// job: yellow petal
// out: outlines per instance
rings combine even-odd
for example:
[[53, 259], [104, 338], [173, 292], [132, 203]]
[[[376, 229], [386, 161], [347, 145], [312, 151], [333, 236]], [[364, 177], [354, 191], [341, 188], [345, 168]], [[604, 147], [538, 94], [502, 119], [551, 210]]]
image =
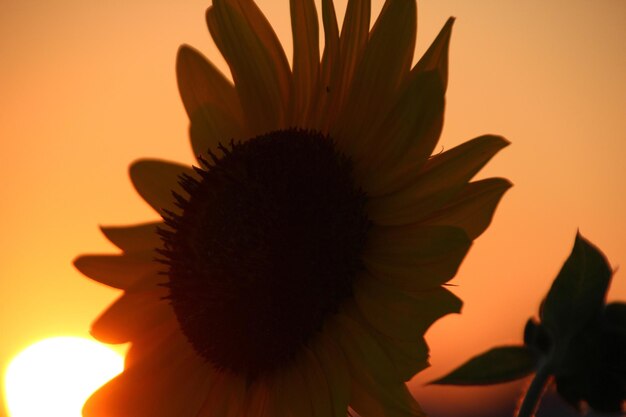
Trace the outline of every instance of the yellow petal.
[[287, 58], [280, 42], [272, 26], [257, 5], [254, 0], [224, 0], [239, 11], [260, 41], [273, 60], [279, 80], [279, 88], [284, 101], [287, 105], [291, 96], [292, 80], [292, 75]]
[[163, 322], [156, 326], [146, 329], [135, 338], [130, 345], [125, 357], [125, 369], [133, 368], [136, 364], [144, 361], [146, 357], [152, 357], [156, 351], [163, 348], [163, 344], [175, 337], [182, 337], [177, 319], [173, 315], [172, 318]]
[[235, 88], [216, 68], [197, 51], [187, 46], [182, 46], [178, 52], [176, 69], [179, 89], [184, 106], [191, 121], [190, 135], [193, 151], [196, 156], [206, 156], [208, 150], [215, 152], [219, 143], [227, 144], [231, 139], [241, 139], [243, 135], [241, 127], [243, 126], [242, 120], [241, 107]]
[[429, 359], [429, 349], [423, 337], [421, 337], [417, 340], [413, 340], [409, 341], [394, 339], [377, 332], [376, 336], [379, 343], [394, 365], [398, 373], [403, 381], [408, 381], [414, 377], [417, 373], [425, 369], [429, 366], [428, 357]]
[[154, 260], [155, 253], [151, 251], [137, 253], [120, 255], [81, 255], [74, 260], [74, 265], [81, 273], [94, 280], [110, 287], [121, 289], [127, 289], [135, 285], [146, 276], [158, 276], [158, 273], [164, 269], [164, 266]]
[[162, 216], [166, 216], [166, 210], [177, 212], [178, 210], [175, 204], [174, 192], [180, 195], [186, 195], [179, 183], [181, 176], [186, 175], [196, 178], [196, 175], [191, 168], [175, 163], [159, 160], [147, 159], [143, 159], [134, 162], [130, 167], [129, 174], [132, 182], [136, 190], [145, 201]]
[[361, 134], [362, 150], [358, 158], [354, 158], [356, 178], [370, 196], [380, 196], [397, 189], [420, 170], [431, 154], [439, 138], [443, 124], [444, 98], [444, 90], [438, 73], [431, 71], [412, 78], [406, 85], [389, 111], [382, 117], [373, 119], [369, 130]]
[[304, 347], [302, 354], [302, 363], [301, 367], [309, 399], [311, 403], [314, 417], [328, 417], [333, 415], [333, 400], [328, 383], [329, 375], [325, 373], [319, 360], [310, 348]]
[[227, 145], [232, 141], [237, 141], [246, 139], [246, 131], [240, 118], [234, 117], [231, 113], [224, 110], [221, 106], [209, 103], [200, 107], [195, 113], [190, 116], [190, 122], [189, 133], [193, 152], [198, 160], [201, 156], [205, 159], [210, 160], [208, 156], [210, 151], [219, 156], [223, 153], [219, 149], [219, 145]]
[[393, 364], [397, 373], [401, 380], [406, 381], [410, 380], [416, 374], [429, 366], [429, 350], [423, 336], [418, 337], [413, 340], [402, 340], [390, 337], [376, 329], [364, 316], [354, 301], [346, 304], [345, 308], [349, 316], [361, 323], [364, 329], [372, 335]]
[[362, 58], [354, 73], [354, 81], [341, 118], [344, 122], [338, 126], [342, 133], [337, 135], [348, 149], [352, 150], [351, 154], [358, 158], [363, 147], [363, 135], [370, 130], [373, 122], [388, 110], [400, 84], [405, 80], [411, 65], [415, 43], [417, 16], [415, 0], [387, 0], [372, 30]]
[[397, 340], [410, 340], [415, 341], [420, 340], [428, 328], [437, 320], [447, 314], [460, 312], [462, 301], [445, 289], [440, 287], [429, 290], [409, 293], [390, 286], [374, 277], [366, 275], [360, 278], [355, 285], [354, 292], [355, 301], [364, 318], [379, 332]]
[[376, 227], [371, 230], [369, 240], [363, 255], [363, 260], [368, 271], [385, 283], [406, 291], [420, 291], [436, 288], [451, 279], [456, 273], [471, 244], [471, 240], [467, 236], [462, 229], [444, 226], [422, 226], [416, 225], [411, 227]]
[[241, 417], [246, 416], [245, 412], [245, 403], [247, 395], [246, 380], [227, 371], [220, 371], [215, 374], [214, 380], [207, 392], [206, 398], [203, 405], [196, 417]]
[[350, 406], [359, 414], [376, 417], [419, 417], [424, 416], [419, 407], [408, 391], [405, 384], [397, 373], [393, 364], [375, 339], [355, 320], [343, 314], [338, 314], [336, 322], [337, 326], [336, 336], [348, 360], [352, 378]]
[[208, 364], [195, 354], [181, 335], [169, 338], [149, 356], [145, 356], [142, 361], [137, 362], [96, 392], [87, 402], [83, 410], [84, 417], [167, 417], [196, 416], [203, 402], [208, 388], [213, 378], [213, 372]]
[[451, 16], [445, 24], [436, 38], [428, 49], [412, 70], [412, 75], [416, 75], [421, 72], [430, 71], [437, 71], [443, 84], [444, 91], [446, 91], [448, 75], [448, 55], [449, 45], [453, 24], [455, 19]]
[[241, 110], [239, 100], [233, 84], [208, 60], [196, 50], [189, 46], [184, 45], [179, 48], [176, 63], [176, 71], [179, 91], [186, 111], [190, 118], [205, 105], [209, 103], [220, 106], [225, 111], [234, 116], [240, 115]]
[[447, 85], [448, 71], [448, 49], [454, 19], [450, 17], [427, 51], [411, 71], [406, 88], [401, 94], [398, 101], [392, 108], [383, 124], [379, 126], [371, 126], [370, 135], [365, 135], [363, 148], [366, 152], [362, 159], [356, 161], [355, 170], [361, 173], [363, 187], [372, 195], [378, 195], [386, 193], [402, 184], [407, 172], [416, 172], [423, 165], [424, 161], [432, 152], [439, 138], [443, 124], [444, 98]]
[[329, 96], [330, 102], [327, 109], [329, 118], [329, 122], [332, 127], [334, 119], [340, 111], [350, 90], [355, 69], [360, 60], [363, 55], [369, 34], [369, 28], [371, 8], [371, 0], [349, 0], [347, 6], [342, 27], [339, 44], [339, 61], [334, 69], [329, 88]]
[[271, 27], [264, 17], [252, 1], [215, 0], [207, 12], [207, 22], [213, 39], [230, 67], [246, 120], [251, 127], [253, 135], [282, 128], [286, 122], [287, 102], [290, 96], [291, 74], [283, 51]]
[[317, 359], [324, 375], [326, 376], [329, 393], [332, 399], [332, 412], [330, 415], [336, 417], [346, 417], [350, 394], [350, 377], [345, 357], [337, 343], [331, 339], [326, 331], [322, 330], [315, 338], [315, 340], [312, 344], [311, 350]]
[[502, 196], [512, 185], [508, 180], [501, 178], [491, 178], [467, 184], [460, 193], [439, 210], [420, 223], [431, 225], [448, 225], [463, 228], [470, 239], [474, 239], [480, 235], [490, 224], [496, 208]]
[[331, 85], [331, 78], [339, 73], [333, 74], [339, 59], [339, 31], [333, 1], [331, 0], [322, 0], [322, 17], [324, 28], [325, 43], [318, 80], [313, 98], [314, 111], [311, 115], [311, 126], [324, 133], [328, 133], [329, 109]]
[[135, 252], [146, 251], [162, 246], [161, 238], [157, 234], [157, 227], [163, 222], [150, 222], [129, 226], [101, 226], [100, 228], [106, 238], [119, 248], [126, 252]]
[[431, 158], [420, 172], [408, 176], [415, 178], [403, 189], [392, 194], [370, 199], [367, 209], [370, 219], [377, 224], [386, 225], [400, 225], [413, 223], [439, 209], [458, 193], [480, 169], [501, 149], [510, 144], [504, 139], [497, 136], [486, 135], [472, 140]]
[[242, 415], [246, 416], [271, 417], [278, 417], [284, 414], [278, 414], [277, 408], [277, 404], [280, 399], [276, 385], [274, 376], [265, 376], [267, 377], [262, 377], [249, 387], [246, 394], [245, 405], [244, 404]]
[[277, 400], [278, 414], [287, 417], [318, 417], [314, 415], [314, 408], [305, 378], [302, 360], [297, 360], [287, 369], [277, 374], [277, 391], [281, 394]]
[[132, 341], [143, 333], [155, 328], [165, 321], [174, 318], [173, 313], [167, 301], [162, 299], [168, 295], [167, 289], [155, 286], [152, 290], [136, 292], [127, 292], [118, 299], [93, 322], [90, 333], [97, 339], [105, 343], [117, 344]]
[[357, 377], [353, 377], [351, 406], [358, 414], [374, 417], [424, 417], [425, 415], [403, 382], [391, 384], [383, 384], [374, 380], [370, 380], [365, 382]]
[[307, 127], [307, 121], [314, 90], [317, 83], [320, 63], [319, 44], [319, 31], [317, 14], [314, 0], [290, 0], [290, 4], [293, 40], [293, 78], [294, 82], [292, 108], [293, 114], [291, 119], [294, 126]]

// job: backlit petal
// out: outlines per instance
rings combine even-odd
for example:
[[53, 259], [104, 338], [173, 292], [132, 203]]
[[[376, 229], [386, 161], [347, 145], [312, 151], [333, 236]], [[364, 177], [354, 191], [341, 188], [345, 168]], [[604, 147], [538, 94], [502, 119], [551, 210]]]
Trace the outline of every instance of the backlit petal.
[[229, 372], [222, 371], [216, 373], [213, 382], [209, 388], [204, 402], [198, 414], [198, 417], [245, 417], [245, 402], [247, 394], [246, 379], [239, 376], [234, 375]]
[[423, 413], [411, 395], [399, 375], [395, 372], [395, 368], [389, 357], [381, 348], [375, 339], [355, 320], [341, 313], [337, 318], [337, 337], [348, 359], [352, 377], [351, 394], [351, 407], [360, 414], [375, 417], [422, 417]]
[[375, 329], [389, 337], [399, 340], [421, 340], [422, 336], [434, 322], [445, 315], [452, 313], [459, 313], [462, 303], [459, 299], [447, 290], [441, 287], [434, 288], [430, 290], [406, 292], [386, 284], [372, 276], [365, 276], [355, 284], [355, 301], [362, 315]]
[[101, 226], [100, 228], [106, 238], [119, 248], [127, 252], [133, 252], [148, 251], [160, 246], [161, 242], [157, 232], [157, 227], [163, 222], [150, 222], [129, 226]]
[[130, 255], [126, 254], [122, 255], [81, 255], [74, 260], [74, 265], [80, 272], [96, 281], [113, 288], [123, 289], [127, 289], [138, 283], [143, 277], [150, 276], [157, 276], [164, 266], [154, 261], [155, 252], [149, 251]]
[[463, 228], [471, 240], [481, 235], [490, 223], [496, 208], [501, 199], [504, 194], [512, 185], [508, 180], [501, 178], [491, 178], [467, 184], [459, 194], [449, 201], [449, 203], [420, 223], [432, 225], [448, 225]]
[[322, 331], [316, 337], [311, 349], [318, 360], [321, 368], [326, 376], [329, 394], [332, 398], [332, 411], [331, 415], [335, 417], [345, 417], [348, 406], [350, 394], [350, 377], [349, 372], [344, 354], [335, 341], [331, 339], [326, 331]]
[[176, 64], [176, 71], [179, 91], [186, 111], [190, 118], [207, 103], [220, 105], [226, 111], [238, 116], [241, 110], [238, 97], [233, 84], [209, 61], [200, 53], [190, 46], [184, 45], [179, 48]]
[[313, 97], [314, 101], [311, 105], [315, 108], [311, 116], [311, 126], [324, 133], [328, 133], [329, 110], [329, 106], [331, 102], [330, 95], [331, 90], [330, 86], [332, 77], [338, 77], [338, 72], [334, 71], [337, 66], [339, 58], [339, 32], [334, 5], [332, 0], [322, 0], [322, 17], [324, 28], [325, 43], [318, 80]]
[[444, 91], [446, 90], [448, 77], [448, 55], [451, 33], [455, 18], [450, 17], [445, 24], [434, 41], [412, 70], [412, 75], [415, 76], [420, 72], [433, 71], [437, 71], [443, 84]]
[[411, 175], [415, 179], [403, 189], [391, 194], [371, 199], [368, 206], [368, 212], [371, 220], [377, 224], [386, 225], [398, 225], [414, 223], [424, 216], [439, 209], [460, 191], [465, 185], [497, 152], [509, 144], [505, 139], [495, 136], [486, 135], [464, 143], [443, 153], [431, 158], [420, 172]]
[[243, 139], [241, 107], [237, 93], [232, 83], [223, 76], [216, 67], [207, 60], [196, 50], [187, 46], [182, 46], [178, 52], [176, 69], [179, 89], [183, 103], [191, 122], [190, 131], [190, 137], [193, 151], [196, 156], [202, 155], [206, 157], [208, 149], [215, 152], [219, 143], [227, 144], [231, 139]]
[[291, 74], [283, 51], [271, 27], [253, 1], [215, 0], [207, 12], [207, 22], [213, 38], [230, 68], [240, 100], [246, 121], [250, 126], [253, 135], [278, 129], [285, 126], [287, 113], [287, 101], [290, 95], [291, 83]]
[[293, 125], [307, 127], [309, 113], [312, 109], [310, 107], [318, 80], [320, 62], [319, 45], [319, 31], [317, 14], [314, 0], [290, 0], [293, 41], [293, 79], [294, 83], [293, 98], [291, 104], [293, 113], [291, 119]]
[[412, 78], [399, 95], [391, 110], [383, 117], [375, 118], [372, 122], [370, 129], [361, 135], [363, 149], [360, 157], [355, 159], [355, 175], [370, 196], [379, 196], [401, 188], [418, 173], [431, 154], [439, 138], [443, 124], [444, 92], [438, 73], [431, 71]]
[[374, 227], [370, 233], [370, 238], [363, 257], [366, 268], [375, 276], [382, 281], [405, 291], [420, 291], [436, 288], [451, 279], [456, 273], [460, 264], [470, 247], [471, 241], [462, 229], [444, 226], [422, 226], [416, 225], [412, 227]]
[[173, 312], [167, 301], [162, 298], [168, 295], [168, 289], [161, 287], [154, 287], [150, 290], [125, 293], [97, 318], [92, 325], [91, 334], [97, 339], [105, 343], [123, 343], [137, 339], [144, 332], [149, 331], [167, 320], [174, 319]]
[[339, 52], [339, 60], [333, 71], [329, 88], [329, 98], [330, 102], [327, 108], [330, 125], [334, 121], [333, 117], [340, 113], [351, 87], [354, 73], [358, 63], [363, 56], [369, 35], [369, 30], [371, 7], [371, 0], [349, 0], [344, 18], [340, 37]]
[[357, 160], [363, 151], [363, 133], [370, 131], [373, 121], [381, 114], [385, 114], [390, 106], [399, 86], [404, 80], [410, 69], [415, 43], [417, 20], [417, 14], [415, 0], [387, 0], [372, 30], [362, 58], [354, 73], [354, 78], [342, 117], [343, 123], [338, 124], [338, 138]]
[[184, 175], [195, 177], [196, 175], [192, 169], [186, 166], [162, 160], [148, 159], [143, 159], [134, 162], [130, 167], [129, 174], [132, 182], [136, 190], [145, 201], [162, 216], [166, 215], [167, 210], [176, 212], [178, 209], [175, 204], [174, 192], [180, 195], [186, 195], [179, 183], [181, 176]]
[[175, 333], [169, 338], [165, 340], [159, 348], [154, 350], [151, 355], [144, 356], [141, 361], [135, 363], [96, 392], [87, 402], [82, 412], [85, 417], [165, 417], [196, 416], [202, 404], [213, 376], [212, 368], [196, 355], [182, 335]]

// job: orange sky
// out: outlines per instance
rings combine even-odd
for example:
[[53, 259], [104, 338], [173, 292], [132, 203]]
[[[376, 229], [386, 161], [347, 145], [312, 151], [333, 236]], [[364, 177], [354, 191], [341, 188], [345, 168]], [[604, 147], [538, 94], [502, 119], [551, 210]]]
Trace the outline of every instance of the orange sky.
[[[193, 44], [225, 69], [203, 23], [207, 0], [170, 1], [0, 0], [0, 160], [0, 232], [0, 368], [3, 372], [11, 357], [36, 340], [55, 335], [87, 335], [90, 321], [117, 295], [115, 291], [86, 280], [72, 268], [71, 261], [78, 253], [114, 251], [97, 230], [97, 224], [125, 224], [157, 218], [134, 192], [127, 177], [127, 164], [140, 157], [157, 157], [190, 163], [193, 159], [187, 140], [187, 120], [176, 89], [173, 63], [179, 43]], [[463, 315], [442, 319], [429, 333], [433, 366], [411, 383], [421, 403], [435, 408], [441, 388], [420, 388], [422, 383], [439, 375], [490, 345], [517, 342], [527, 317], [536, 313], [539, 302], [571, 248], [577, 228], [605, 251], [614, 267], [626, 263], [626, 113], [626, 1], [555, 0], [551, 1], [428, 0], [419, 2], [418, 54], [422, 53], [450, 14], [457, 17], [452, 39], [447, 114], [441, 144], [445, 149], [484, 133], [501, 133], [513, 143], [491, 162], [480, 176], [506, 176], [516, 185], [504, 198], [491, 227], [475, 244], [454, 282], [454, 291], [465, 300]], [[287, 0], [258, 0], [290, 54], [291, 42]], [[609, 298], [626, 300], [626, 278], [623, 271], [617, 273]], [[485, 391], [446, 391], [462, 404]], [[341, 19], [346, 0], [335, 2]], [[373, 1], [373, 15], [377, 15], [383, 1]]]

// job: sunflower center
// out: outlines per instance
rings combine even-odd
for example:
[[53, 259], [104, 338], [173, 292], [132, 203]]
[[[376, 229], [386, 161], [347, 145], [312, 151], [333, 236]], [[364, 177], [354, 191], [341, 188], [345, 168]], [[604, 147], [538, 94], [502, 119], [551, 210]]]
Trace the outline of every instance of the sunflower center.
[[223, 157], [212, 155], [212, 162], [202, 161], [197, 178], [185, 177], [180, 180], [189, 197], [178, 199], [182, 214], [172, 214], [165, 220], [169, 230], [163, 229], [165, 263], [169, 265], [170, 300], [183, 332], [198, 353], [219, 368], [252, 377], [285, 366], [322, 326], [326, 318], [336, 311], [341, 302], [352, 295], [353, 281], [363, 268], [361, 254], [370, 224], [364, 209], [366, 194], [354, 184], [351, 161], [336, 149], [331, 139], [317, 132], [291, 129], [268, 133], [241, 143], [232, 143], [228, 148], [221, 146]]

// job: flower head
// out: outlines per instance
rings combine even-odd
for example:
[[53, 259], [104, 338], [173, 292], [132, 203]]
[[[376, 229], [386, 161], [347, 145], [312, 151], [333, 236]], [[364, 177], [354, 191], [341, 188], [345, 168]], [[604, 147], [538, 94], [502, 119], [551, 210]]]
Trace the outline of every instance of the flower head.
[[451, 18], [421, 60], [411, 68], [416, 32], [416, 5], [414, 0], [387, 0], [370, 32], [370, 2], [350, 0], [340, 34], [332, 0], [322, 0], [325, 48], [320, 57], [317, 13], [313, 0], [291, 0], [294, 52], [292, 69], [268, 21], [252, 0], [214, 0], [206, 15], [211, 35], [230, 67], [233, 84], [196, 50], [183, 45], [177, 57], [178, 85], [190, 122], [191, 144], [200, 164], [193, 168], [158, 160], [141, 160], [132, 165], [129, 173], [137, 191], [162, 217], [161, 221], [132, 226], [101, 228], [106, 236], [124, 252], [120, 255], [84, 255], [74, 261], [78, 269], [95, 280], [125, 292], [93, 325], [92, 334], [107, 343], [131, 342], [125, 371], [95, 394], [85, 406], [85, 417], [244, 415], [266, 416], [345, 416], [349, 406], [364, 416], [422, 415], [404, 383], [427, 365], [428, 350], [422, 335], [442, 315], [460, 311], [461, 301], [441, 286], [454, 276], [472, 241], [485, 230], [501, 197], [511, 183], [497, 178], [469, 182], [485, 163], [508, 143], [497, 136], [483, 136], [431, 157], [442, 128]]

